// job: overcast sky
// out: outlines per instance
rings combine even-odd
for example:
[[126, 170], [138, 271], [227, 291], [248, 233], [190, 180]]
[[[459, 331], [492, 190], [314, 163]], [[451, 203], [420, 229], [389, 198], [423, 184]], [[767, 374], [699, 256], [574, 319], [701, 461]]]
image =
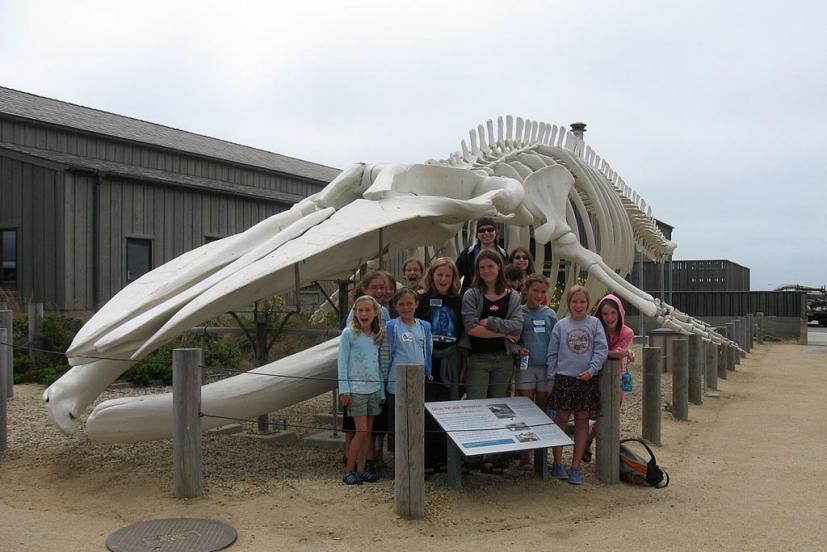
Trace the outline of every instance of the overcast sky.
[[825, 241], [827, 154], [827, 3], [788, 1], [450, 2], [212, 2], [0, 1], [0, 85], [160, 123], [340, 168], [355, 162], [417, 162], [449, 156], [471, 127], [499, 115], [511, 114], [558, 124], [586, 121], [586, 140], [652, 207], [654, 215], [675, 227], [676, 259], [728, 259], [750, 268], [752, 289], [769, 289], [785, 283], [827, 285], [827, 247]]

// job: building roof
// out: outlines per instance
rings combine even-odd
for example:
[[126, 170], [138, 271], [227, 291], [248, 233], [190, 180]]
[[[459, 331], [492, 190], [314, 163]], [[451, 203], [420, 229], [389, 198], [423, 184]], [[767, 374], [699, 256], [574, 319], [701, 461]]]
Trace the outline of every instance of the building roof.
[[20, 118], [150, 145], [263, 169], [328, 183], [340, 173], [338, 169], [250, 147], [133, 118], [36, 95], [0, 86], [0, 113]]
[[49, 151], [8, 143], [0, 142], [0, 153], [11, 152], [24, 155], [24, 159], [33, 158], [59, 165], [56, 169], [75, 170], [98, 173], [125, 178], [156, 182], [181, 187], [202, 190], [206, 189], [216, 192], [260, 200], [264, 199], [289, 205], [301, 201], [305, 197], [298, 195], [241, 185], [200, 177], [187, 175], [86, 157], [66, 153]]

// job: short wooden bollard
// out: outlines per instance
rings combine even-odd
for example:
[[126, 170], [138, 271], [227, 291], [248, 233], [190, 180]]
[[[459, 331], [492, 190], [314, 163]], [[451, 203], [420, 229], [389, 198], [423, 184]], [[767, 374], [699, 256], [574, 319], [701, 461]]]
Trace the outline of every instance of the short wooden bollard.
[[[726, 324], [728, 332], [729, 339], [733, 341], [737, 345], [739, 341], [739, 336], [736, 322], [734, 321]], [[731, 366], [729, 366], [729, 370], [735, 370], [734, 366], [737, 364], [740, 364], [740, 353], [736, 347], [730, 347], [729, 349], [732, 360]], [[733, 354], [732, 351], [736, 351]]]
[[706, 360], [705, 364], [706, 376], [705, 380], [706, 388], [717, 392], [718, 368], [718, 359], [719, 355], [718, 351], [719, 347], [715, 342], [707, 342], [705, 349], [705, 354]]
[[[718, 355], [718, 378], [721, 379], [726, 380], [728, 376], [727, 374], [729, 359], [729, 345], [723, 344], [719, 346]], [[717, 331], [725, 338], [728, 338], [728, 330], [727, 326], [717, 327]]]
[[656, 347], [643, 347], [643, 374], [642, 397], [642, 437], [647, 440], [657, 445], [661, 445], [661, 410], [662, 406], [661, 387], [661, 379], [663, 360], [661, 349]]
[[744, 317], [737, 319], [741, 326], [741, 349], [743, 349], [741, 352], [741, 357], [745, 357], [749, 351], [749, 340], [747, 327], [747, 318], [745, 315]]
[[[735, 336], [734, 340], [738, 347], [743, 348], [742, 324], [741, 320], [736, 318], [732, 322], [734, 325], [734, 334]], [[740, 350], [739, 352], [739, 361], [740, 359]]]
[[406, 519], [424, 519], [424, 384], [424, 367], [420, 365], [397, 365], [396, 370], [395, 423], [395, 475], [394, 488], [396, 513]]
[[671, 372], [673, 364], [674, 353], [672, 344], [675, 339], [683, 336], [678, 332], [669, 328], [659, 328], [651, 331], [648, 337], [650, 346], [660, 348], [663, 356], [662, 370], [665, 372]]
[[189, 498], [198, 497], [203, 494], [202, 459], [202, 438], [200, 413], [201, 403], [201, 393], [202, 353], [201, 349], [174, 349], [173, 354], [173, 470], [174, 492], [176, 498]]
[[595, 475], [602, 483], [613, 484], [619, 482], [620, 426], [620, 369], [618, 360], [608, 360], [601, 369], [599, 382], [600, 396], [600, 411], [597, 432]]
[[688, 393], [689, 401], [694, 404], [699, 405], [703, 403], [703, 380], [705, 368], [705, 348], [704, 343], [700, 336], [692, 335], [688, 339], [689, 348], [688, 367]]
[[757, 335], [759, 344], [763, 344], [764, 340], [764, 313], [759, 311], [756, 315], [757, 319]]
[[684, 338], [673, 340], [673, 353], [672, 390], [672, 411], [673, 417], [679, 420], [688, 420], [688, 340]]
[[0, 310], [0, 328], [7, 329], [6, 338], [1, 340], [0, 343], [5, 343], [5, 345], [0, 345], [0, 355], [5, 355], [7, 359], [6, 370], [7, 377], [6, 382], [6, 398], [12, 398], [14, 392], [13, 383], [14, 383], [13, 370], [13, 312], [10, 310]]
[[[7, 389], [6, 380], [8, 376], [7, 363], [9, 358], [4, 354], [0, 354], [0, 451], [5, 451], [7, 447], [7, 429], [8, 425], [7, 418]], [[0, 328], [0, 343], [6, 342], [7, 336], [7, 328]]]

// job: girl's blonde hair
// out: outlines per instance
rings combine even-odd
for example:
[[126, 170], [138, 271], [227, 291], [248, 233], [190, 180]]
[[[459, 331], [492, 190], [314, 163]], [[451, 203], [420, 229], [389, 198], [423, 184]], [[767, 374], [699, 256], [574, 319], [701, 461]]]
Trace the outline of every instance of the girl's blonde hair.
[[350, 327], [357, 337], [362, 332], [361, 327], [357, 318], [356, 309], [359, 304], [365, 302], [369, 302], [373, 306], [376, 315], [371, 324], [371, 330], [373, 334], [373, 340], [375, 344], [381, 344], [385, 336], [385, 326], [382, 319], [381, 312], [381, 305], [374, 297], [367, 295], [362, 295], [355, 300], [352, 309], [352, 317]]
[[451, 258], [445, 257], [440, 257], [431, 262], [422, 280], [421, 284], [425, 293], [428, 294], [437, 292], [433, 279], [434, 272], [440, 267], [447, 266], [452, 272], [452, 281], [450, 289], [450, 295], [458, 295], [461, 287], [459, 273], [455, 263]]
[[587, 306], [591, 304], [590, 296], [586, 288], [580, 285], [575, 285], [568, 289], [566, 293], [566, 306], [570, 305], [571, 300], [574, 294], [580, 292], [584, 294], [586, 298], [587, 302]]

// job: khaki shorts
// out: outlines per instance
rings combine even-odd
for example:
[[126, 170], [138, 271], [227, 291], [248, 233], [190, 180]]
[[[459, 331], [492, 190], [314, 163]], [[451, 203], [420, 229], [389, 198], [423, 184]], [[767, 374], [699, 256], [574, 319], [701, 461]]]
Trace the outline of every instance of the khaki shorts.
[[381, 411], [381, 399], [380, 392], [378, 391], [370, 394], [351, 394], [352, 401], [349, 410], [349, 416], [377, 416]]
[[519, 368], [515, 370], [515, 388], [518, 390], [532, 390], [544, 392], [548, 386], [547, 371], [546, 366], [530, 366], [525, 370], [520, 370]]

